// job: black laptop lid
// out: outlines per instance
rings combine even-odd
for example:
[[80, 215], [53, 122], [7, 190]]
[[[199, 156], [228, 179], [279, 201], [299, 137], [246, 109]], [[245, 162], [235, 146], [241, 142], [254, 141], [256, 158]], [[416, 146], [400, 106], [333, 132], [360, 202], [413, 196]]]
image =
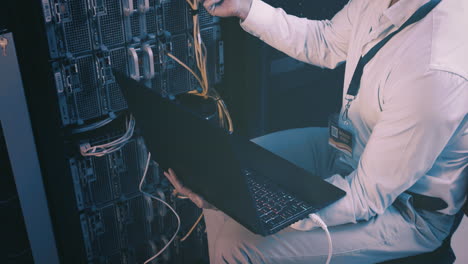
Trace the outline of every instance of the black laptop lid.
[[146, 145], [151, 152], [154, 160], [165, 170], [172, 167], [183, 184], [202, 196], [209, 202], [242, 224], [250, 229], [258, 230], [258, 220], [252, 199], [248, 191], [245, 179], [241, 174], [240, 166], [233, 154], [229, 135], [224, 130], [201, 118], [182, 106], [162, 97], [152, 90], [118, 72], [115, 72], [116, 79], [127, 101], [129, 109], [133, 114], [145, 140]]

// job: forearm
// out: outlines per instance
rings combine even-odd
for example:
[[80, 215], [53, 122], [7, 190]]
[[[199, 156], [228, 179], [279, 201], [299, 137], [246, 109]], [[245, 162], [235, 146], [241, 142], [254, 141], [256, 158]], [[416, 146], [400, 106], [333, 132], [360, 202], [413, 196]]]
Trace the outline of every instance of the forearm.
[[[437, 179], [427, 174], [432, 168], [441, 171], [448, 167], [435, 167], [435, 163], [439, 157], [446, 149], [455, 132], [463, 123], [466, 116], [466, 93], [467, 85], [463, 78], [449, 73], [437, 71], [426, 72], [423, 76], [402, 77], [388, 88], [394, 93], [386, 102], [378, 122], [372, 129], [372, 133], [360, 158], [357, 168], [351, 173], [345, 177], [335, 175], [326, 180], [345, 191], [347, 196], [317, 213], [329, 226], [333, 226], [369, 220], [374, 216], [383, 214], [401, 194], [409, 189], [425, 176], [432, 178], [432, 182], [455, 181], [441, 178]], [[451, 160], [449, 167], [453, 167], [460, 162], [456, 154], [451, 156], [448, 152], [442, 155], [449, 155]], [[300, 230], [308, 230], [304, 220], [304, 228], [298, 224]], [[425, 185], [426, 189], [430, 189], [432, 185]], [[419, 96], [424, 93], [428, 96]]]

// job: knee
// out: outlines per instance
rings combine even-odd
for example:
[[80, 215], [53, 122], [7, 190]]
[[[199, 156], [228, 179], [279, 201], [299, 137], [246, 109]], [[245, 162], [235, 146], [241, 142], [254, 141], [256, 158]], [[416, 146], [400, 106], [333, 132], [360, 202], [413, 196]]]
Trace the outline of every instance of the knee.
[[225, 236], [217, 238], [215, 249], [215, 264], [237, 264], [260, 263], [264, 263], [261, 259], [260, 255], [254, 244], [250, 242], [243, 241], [234, 237], [230, 236]]

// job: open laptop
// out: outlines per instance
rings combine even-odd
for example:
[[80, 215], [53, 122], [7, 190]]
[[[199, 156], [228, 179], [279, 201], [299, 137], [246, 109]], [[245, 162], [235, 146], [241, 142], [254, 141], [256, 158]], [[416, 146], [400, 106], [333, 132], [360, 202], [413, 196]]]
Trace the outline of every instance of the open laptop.
[[266, 236], [276, 232], [343, 197], [345, 192], [286, 160], [235, 134], [231, 134], [195, 114], [183, 106], [162, 97], [154, 91], [116, 71], [115, 77], [127, 102], [129, 110], [134, 116], [154, 160], [165, 170], [172, 167], [183, 184], [254, 233]]

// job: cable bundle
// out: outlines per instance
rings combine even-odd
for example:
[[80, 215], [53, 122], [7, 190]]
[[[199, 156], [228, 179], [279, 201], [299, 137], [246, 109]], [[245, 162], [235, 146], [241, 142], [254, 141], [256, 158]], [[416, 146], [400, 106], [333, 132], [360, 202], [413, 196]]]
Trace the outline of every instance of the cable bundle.
[[127, 117], [126, 130], [125, 134], [119, 138], [115, 140], [108, 143], [92, 146], [88, 143], [84, 144], [80, 146], [80, 152], [82, 156], [90, 156], [101, 157], [108, 154], [119, 150], [127, 144], [129, 140], [133, 137], [135, 126], [135, 120], [133, 116], [129, 116], [131, 117]]
[[217, 106], [220, 125], [232, 133], [234, 131], [232, 120], [229, 112], [225, 103], [221, 98], [218, 92], [213, 88], [209, 84], [207, 66], [207, 51], [205, 46], [201, 37], [198, 13], [199, 13], [199, 0], [186, 0], [192, 10], [194, 51], [196, 60], [196, 64], [200, 75], [199, 75], [179, 59], [169, 52], [166, 52], [167, 55], [186, 69], [192, 74], [199, 83], [201, 87], [201, 91], [193, 90], [188, 93], [198, 96], [201, 96], [206, 98], [210, 98], [216, 102]]
[[[198, 13], [199, 11], [199, 0], [186, 0], [192, 10], [194, 51], [195, 55], [197, 68], [200, 74], [198, 74], [192, 69], [174, 55], [168, 51], [165, 51], [166, 55], [182, 66], [191, 73], [201, 86], [201, 91], [196, 90], [188, 92], [191, 94], [214, 100], [217, 105], [217, 109], [220, 125], [225, 128], [230, 132], [234, 131], [232, 120], [229, 112], [225, 103], [222, 99], [217, 91], [209, 85], [207, 66], [207, 51], [201, 37]], [[170, 205], [153, 195], [143, 191], [142, 186], [145, 180], [151, 156], [149, 152], [143, 176], [140, 182], [139, 189], [143, 194], [161, 202], [171, 210], [177, 218], [178, 224], [177, 228], [173, 236], [163, 248], [153, 256], [144, 262], [145, 264], [150, 262], [155, 259], [168, 248], [169, 244], [174, 241], [180, 229], [180, 217]], [[190, 236], [203, 217], [203, 212], [201, 214], [187, 233], [180, 241], [183, 242]], [[187, 197], [177, 197], [180, 199], [187, 199]]]

